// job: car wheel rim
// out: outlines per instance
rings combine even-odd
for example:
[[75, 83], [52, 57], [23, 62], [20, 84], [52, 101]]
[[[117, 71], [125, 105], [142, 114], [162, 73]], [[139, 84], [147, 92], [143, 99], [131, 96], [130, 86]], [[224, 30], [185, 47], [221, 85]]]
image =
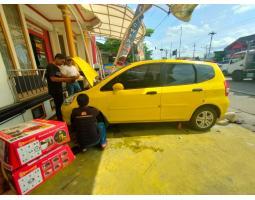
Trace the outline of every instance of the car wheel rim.
[[204, 111], [198, 114], [196, 119], [196, 123], [198, 127], [203, 129], [206, 128], [210, 127], [212, 124], [214, 120], [214, 116], [212, 112], [208, 111]]

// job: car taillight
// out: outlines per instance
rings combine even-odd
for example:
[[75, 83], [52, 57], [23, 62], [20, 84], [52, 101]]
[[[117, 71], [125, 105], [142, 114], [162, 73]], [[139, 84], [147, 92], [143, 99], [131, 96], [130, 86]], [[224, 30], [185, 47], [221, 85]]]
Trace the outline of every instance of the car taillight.
[[226, 79], [224, 83], [225, 87], [225, 96], [228, 96], [229, 95], [229, 91], [230, 89], [229, 84], [227, 80]]

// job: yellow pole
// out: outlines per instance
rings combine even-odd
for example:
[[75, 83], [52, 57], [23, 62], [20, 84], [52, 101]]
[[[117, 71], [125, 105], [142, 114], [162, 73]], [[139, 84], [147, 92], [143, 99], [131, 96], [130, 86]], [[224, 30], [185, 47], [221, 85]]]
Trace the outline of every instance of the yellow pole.
[[61, 10], [63, 17], [65, 28], [65, 29], [67, 40], [70, 56], [73, 57], [77, 56], [77, 55], [74, 42], [72, 27], [71, 20], [71, 14], [67, 6], [68, 5], [60, 5], [57, 7]]

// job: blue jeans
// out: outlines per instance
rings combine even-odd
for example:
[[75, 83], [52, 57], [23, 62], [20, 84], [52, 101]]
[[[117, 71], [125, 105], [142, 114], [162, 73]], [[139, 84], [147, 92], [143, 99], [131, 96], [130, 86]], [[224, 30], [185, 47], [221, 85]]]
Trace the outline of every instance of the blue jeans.
[[104, 122], [98, 122], [97, 124], [97, 128], [100, 134], [100, 144], [102, 145], [106, 143], [106, 128]]
[[69, 96], [76, 93], [81, 91], [81, 89], [79, 84], [77, 81], [73, 83], [68, 83], [67, 86], [67, 88]]

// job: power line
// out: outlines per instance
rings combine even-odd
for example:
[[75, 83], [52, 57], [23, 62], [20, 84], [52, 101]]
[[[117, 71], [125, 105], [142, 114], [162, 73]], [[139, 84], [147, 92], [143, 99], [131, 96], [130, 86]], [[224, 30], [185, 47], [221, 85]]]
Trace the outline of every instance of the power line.
[[162, 23], [169, 15], [169, 14], [165, 16], [161, 21], [154, 29], [155, 31]]
[[180, 36], [179, 49], [179, 59], [180, 57], [180, 52], [181, 46], [182, 32], [182, 25], [181, 27]]

